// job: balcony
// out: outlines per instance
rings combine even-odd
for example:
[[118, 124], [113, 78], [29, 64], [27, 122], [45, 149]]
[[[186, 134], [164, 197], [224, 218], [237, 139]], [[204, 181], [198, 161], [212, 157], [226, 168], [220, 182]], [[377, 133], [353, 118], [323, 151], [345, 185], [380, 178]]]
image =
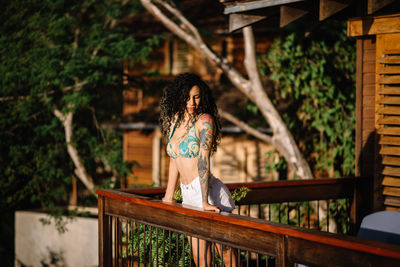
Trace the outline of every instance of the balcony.
[[209, 242], [212, 266], [223, 266], [221, 262], [240, 262], [242, 266], [288, 266], [297, 263], [315, 266], [398, 266], [400, 262], [400, 246], [358, 238], [351, 235], [355, 233], [365, 210], [367, 178], [354, 178], [326, 179], [274, 182], [228, 184], [228, 188], [233, 191], [245, 186], [251, 190], [238, 204], [233, 214], [218, 214], [184, 207], [180, 204], [166, 204], [159, 201], [166, 188], [151, 188], [120, 190], [98, 190], [99, 200], [99, 266], [195, 266], [191, 248], [193, 244], [192, 238], [198, 238]]

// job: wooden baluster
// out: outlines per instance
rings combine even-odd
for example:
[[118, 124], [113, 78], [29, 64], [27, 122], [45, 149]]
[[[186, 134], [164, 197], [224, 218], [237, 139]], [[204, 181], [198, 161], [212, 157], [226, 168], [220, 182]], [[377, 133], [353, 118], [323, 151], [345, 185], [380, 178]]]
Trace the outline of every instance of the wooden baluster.
[[327, 214], [326, 218], [327, 222], [327, 232], [331, 231], [329, 229], [329, 220], [330, 206], [329, 207], [330, 203], [329, 198], [327, 201]]
[[159, 248], [159, 241], [158, 237], [159, 233], [159, 229], [160, 230], [162, 229], [156, 228], [156, 266], [158, 267], [159, 263], [159, 252], [158, 254]]
[[143, 224], [143, 233], [144, 231], [143, 238], [143, 262], [146, 267], [146, 226], [147, 225]]
[[98, 220], [99, 242], [99, 264], [101, 267], [106, 266], [112, 266], [112, 247], [111, 249], [112, 242], [111, 237], [112, 239], [112, 231], [111, 216], [105, 215], [104, 207], [106, 199], [103, 195], [98, 198]]

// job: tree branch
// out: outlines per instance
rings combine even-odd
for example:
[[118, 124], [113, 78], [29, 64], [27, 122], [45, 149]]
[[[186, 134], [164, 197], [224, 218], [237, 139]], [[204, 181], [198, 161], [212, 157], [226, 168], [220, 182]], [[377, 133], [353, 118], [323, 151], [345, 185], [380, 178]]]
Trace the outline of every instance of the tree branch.
[[[20, 96], [16, 97], [12, 96], [6, 97], [0, 97], [0, 102], [12, 101], [16, 100], [20, 100], [27, 99], [33, 97], [42, 97], [56, 93], [56, 90], [52, 90], [47, 92], [34, 95]], [[64, 92], [65, 92], [73, 90], [74, 91], [80, 91], [83, 87], [83, 86], [87, 84], [86, 80], [82, 82], [79, 82], [74, 85], [65, 87], [64, 88], [60, 90]]]
[[54, 114], [62, 123], [64, 128], [68, 154], [69, 154], [74, 164], [75, 168], [75, 174], [82, 182], [91, 193], [96, 196], [94, 190], [94, 183], [91, 176], [88, 175], [76, 148], [72, 145], [73, 131], [72, 121], [73, 119], [73, 113], [74, 112], [70, 111], [66, 114], [62, 114], [60, 110], [54, 108]]
[[244, 122], [237, 118], [231, 114], [221, 109], [218, 109], [218, 112], [221, 117], [229, 121], [242, 129], [247, 133], [267, 143], [272, 144], [274, 142], [272, 137], [261, 132], [253, 128]]
[[190, 30], [194, 37], [198, 42], [203, 43], [203, 41], [196, 27], [193, 26], [182, 14], [175, 6], [173, 7], [169, 4], [163, 1], [156, 0], [154, 1], [161, 5], [163, 6], [163, 7], [174, 15], [182, 22], [182, 24], [188, 28], [188, 30]]
[[[160, 20], [163, 25], [173, 33], [186, 42], [201, 53], [206, 58], [212, 63], [215, 64], [222, 69], [229, 78], [233, 84], [247, 96], [253, 100], [251, 96], [248, 93], [251, 86], [249, 81], [244, 78], [236, 68], [225, 59], [221, 58], [214, 53], [207, 45], [202, 39], [198, 40], [194, 36], [187, 33], [171, 19], [162, 12], [157, 6], [153, 4], [151, 0], [141, 0], [141, 2], [146, 9], [156, 18]], [[186, 27], [190, 29], [195, 28], [185, 17], [184, 20], [182, 14], [179, 18]], [[163, 2], [163, 6], [168, 5], [168, 10], [174, 10], [173, 14], [177, 13], [181, 14], [181, 13], [164, 1], [156, 0], [159, 2]]]

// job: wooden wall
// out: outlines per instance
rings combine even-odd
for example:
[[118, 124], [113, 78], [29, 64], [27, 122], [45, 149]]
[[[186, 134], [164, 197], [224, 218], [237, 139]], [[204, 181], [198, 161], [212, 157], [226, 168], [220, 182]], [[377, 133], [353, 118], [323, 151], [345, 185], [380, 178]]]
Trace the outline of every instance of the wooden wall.
[[[356, 65], [357, 69], [356, 78], [356, 157], [356, 176], [367, 176], [371, 178], [369, 186], [366, 190], [372, 191], [374, 187], [373, 178], [375, 172], [376, 160], [375, 155], [377, 147], [375, 128], [375, 113], [374, 109], [375, 97], [375, 55], [376, 45], [375, 36], [357, 39], [357, 60]], [[371, 206], [370, 202], [367, 206]]]
[[[387, 34], [377, 34], [376, 51], [376, 83], [375, 106], [375, 127], [378, 134], [379, 142], [379, 154], [375, 157], [379, 159], [375, 181], [376, 185], [374, 186], [378, 192], [377, 199], [383, 198], [383, 203], [386, 209], [395, 209], [400, 211], [400, 33], [391, 33]], [[395, 19], [400, 21], [400, 16]]]
[[349, 20], [348, 28], [350, 36], [358, 37], [357, 42], [357, 117], [356, 140], [356, 174], [359, 175], [372, 177], [370, 187], [372, 191], [371, 204], [373, 210], [390, 209], [400, 210], [400, 14], [364, 18], [358, 18]]
[[133, 167], [133, 172], [127, 179], [127, 187], [130, 187], [134, 185], [152, 185], [153, 181], [152, 176], [152, 153], [153, 135], [154, 135], [153, 131], [147, 131], [134, 130], [130, 131], [125, 131], [123, 135], [123, 157], [125, 161], [134, 161], [140, 164]]
[[266, 172], [267, 163], [271, 165], [277, 162], [278, 158], [277, 154], [272, 146], [251, 138], [244, 134], [236, 134], [234, 135], [226, 135], [221, 138], [221, 142], [216, 153], [213, 155], [212, 162], [212, 171], [214, 175], [222, 180], [226, 183], [238, 182], [269, 181], [279, 180], [278, 172]]

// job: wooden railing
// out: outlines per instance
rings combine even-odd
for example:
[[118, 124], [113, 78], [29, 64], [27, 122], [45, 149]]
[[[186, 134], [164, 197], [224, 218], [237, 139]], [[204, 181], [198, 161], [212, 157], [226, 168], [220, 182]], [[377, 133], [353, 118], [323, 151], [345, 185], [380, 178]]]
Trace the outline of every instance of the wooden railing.
[[[164, 188], [148, 188], [146, 189], [114, 190], [98, 190], [99, 200], [99, 244], [100, 266], [194, 266], [190, 240], [194, 237], [210, 242], [213, 265], [219, 266], [229, 258], [228, 263], [234, 258], [244, 266], [283, 266], [299, 263], [316, 266], [397, 266], [400, 261], [400, 247], [379, 242], [370, 241], [354, 237], [324, 232], [316, 229], [306, 229], [296, 226], [273, 222], [262, 219], [236, 214], [219, 214], [186, 208], [179, 204], [164, 204], [157, 198], [164, 193]], [[238, 203], [249, 212], [253, 209], [251, 205], [255, 205], [254, 210], [262, 210], [265, 204], [322, 200], [333, 201], [346, 198], [349, 208], [346, 212], [349, 216], [349, 222], [354, 228], [359, 222], [359, 214], [362, 195], [362, 188], [366, 181], [363, 177], [335, 179], [241, 184], [231, 184], [227, 186], [231, 191], [244, 185], [252, 190]], [[222, 253], [222, 259], [218, 257], [215, 248], [219, 246], [229, 254]]]

